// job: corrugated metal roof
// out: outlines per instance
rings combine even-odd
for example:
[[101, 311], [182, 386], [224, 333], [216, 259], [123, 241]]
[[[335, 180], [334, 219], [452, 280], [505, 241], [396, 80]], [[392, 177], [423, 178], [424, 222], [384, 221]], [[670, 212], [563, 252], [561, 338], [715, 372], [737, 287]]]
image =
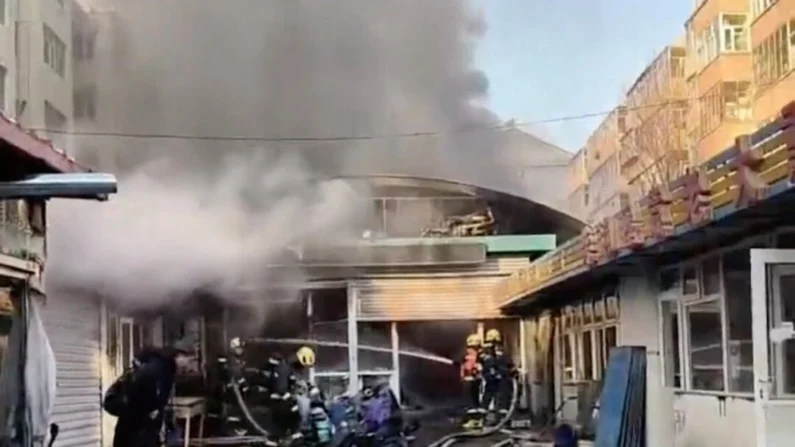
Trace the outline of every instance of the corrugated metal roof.
[[89, 172], [90, 170], [78, 164], [76, 160], [68, 155], [61, 149], [54, 146], [51, 141], [41, 138], [22, 128], [15, 120], [0, 114], [0, 139], [4, 140], [11, 148], [27, 157], [39, 160], [48, 166], [53, 171], [59, 173], [72, 173]]

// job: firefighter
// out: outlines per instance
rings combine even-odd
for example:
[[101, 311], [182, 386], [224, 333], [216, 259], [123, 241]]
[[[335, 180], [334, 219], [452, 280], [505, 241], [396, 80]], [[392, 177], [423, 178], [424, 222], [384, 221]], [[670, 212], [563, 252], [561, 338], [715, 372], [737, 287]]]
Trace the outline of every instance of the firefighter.
[[507, 414], [513, 396], [511, 384], [515, 373], [515, 367], [503, 348], [500, 332], [496, 329], [491, 329], [486, 332], [484, 344], [481, 355], [481, 361], [483, 373], [483, 396], [480, 408], [481, 415], [485, 416], [493, 410], [501, 414], [500, 420]]
[[480, 334], [474, 333], [468, 336], [466, 340], [466, 351], [460, 367], [460, 374], [469, 403], [463, 423], [462, 427], [466, 429], [477, 429], [482, 428], [482, 421], [479, 415], [480, 410], [481, 376], [480, 352], [482, 345]]
[[301, 423], [306, 415], [302, 415], [297, 395], [299, 389], [307, 387], [303, 378], [305, 371], [313, 366], [315, 362], [315, 353], [310, 347], [302, 346], [290, 358], [284, 358], [277, 354], [268, 359], [271, 366], [271, 373], [270, 398], [275, 432], [283, 441], [287, 438], [297, 440], [303, 437], [301, 430]]
[[511, 406], [513, 399], [513, 381], [518, 375], [518, 371], [511, 357], [506, 352], [499, 333], [496, 329], [492, 329], [490, 343], [495, 363], [499, 371], [500, 381], [495, 404], [498, 413], [501, 419], [507, 415]]

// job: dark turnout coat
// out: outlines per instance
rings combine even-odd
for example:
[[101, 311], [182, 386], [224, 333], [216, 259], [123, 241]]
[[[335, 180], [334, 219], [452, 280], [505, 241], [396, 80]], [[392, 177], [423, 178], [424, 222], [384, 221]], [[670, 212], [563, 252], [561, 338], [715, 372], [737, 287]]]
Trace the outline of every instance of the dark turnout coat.
[[153, 447], [161, 445], [161, 432], [165, 419], [167, 406], [171, 397], [177, 368], [174, 353], [159, 349], [146, 349], [136, 356], [129, 384], [128, 399], [128, 410], [118, 417], [114, 434], [113, 447]]

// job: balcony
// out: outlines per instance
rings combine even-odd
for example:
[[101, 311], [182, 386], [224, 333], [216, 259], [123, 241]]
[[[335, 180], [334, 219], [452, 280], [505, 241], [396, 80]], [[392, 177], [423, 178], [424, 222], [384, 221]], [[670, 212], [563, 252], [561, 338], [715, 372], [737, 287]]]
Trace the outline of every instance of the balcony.
[[[32, 208], [24, 201], [18, 200], [0, 201], [0, 254], [38, 263], [43, 264], [46, 256], [46, 252], [44, 232], [43, 205], [36, 205]], [[31, 220], [36, 221], [39, 231], [34, 231]]]
[[0, 226], [0, 254], [10, 256], [24, 260], [36, 262], [36, 263], [42, 265], [45, 259], [45, 237], [34, 235], [31, 230], [23, 229], [14, 225], [5, 224]]

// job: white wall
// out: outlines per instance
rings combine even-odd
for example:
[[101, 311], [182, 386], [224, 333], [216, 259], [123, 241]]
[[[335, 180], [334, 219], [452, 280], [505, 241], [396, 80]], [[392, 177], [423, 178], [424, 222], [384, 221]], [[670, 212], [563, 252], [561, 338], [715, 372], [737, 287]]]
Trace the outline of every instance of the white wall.
[[674, 430], [673, 392], [663, 387], [663, 372], [660, 354], [661, 343], [658, 328], [658, 308], [656, 298], [656, 288], [644, 273], [622, 279], [619, 294], [620, 317], [619, 322], [618, 345], [639, 346], [647, 347], [647, 438], [649, 447], [668, 447], [672, 445]]
[[[17, 63], [17, 92], [19, 99], [26, 101], [26, 106], [22, 114], [17, 117], [21, 124], [30, 128], [44, 128], [44, 102], [50, 102], [71, 122], [73, 107], [72, 101], [73, 90], [71, 46], [72, 40], [71, 9], [75, 5], [67, 0], [63, 0], [63, 7], [58, 0], [19, 0], [16, 17], [19, 29], [19, 55]], [[57, 75], [52, 68], [44, 63], [43, 50], [44, 40], [43, 25], [45, 24], [50, 27], [66, 45], [64, 76]], [[60, 145], [64, 145], [65, 136], [51, 135]]]
[[5, 91], [5, 100], [0, 106], [4, 115], [9, 116], [14, 116], [17, 82], [17, 63], [15, 55], [15, 23], [14, 19], [17, 13], [17, 6], [16, 2], [10, 0], [6, 0], [6, 9], [3, 16], [4, 20], [0, 25], [0, 65], [6, 68]]
[[647, 346], [647, 407], [649, 447], [744, 447], [753, 446], [755, 442], [755, 432], [753, 402], [747, 398], [711, 395], [702, 393], [676, 391], [664, 386], [664, 380], [661, 355], [662, 347], [659, 326], [657, 292], [653, 280], [640, 276], [623, 278], [620, 293], [621, 316], [619, 330], [619, 345]]

